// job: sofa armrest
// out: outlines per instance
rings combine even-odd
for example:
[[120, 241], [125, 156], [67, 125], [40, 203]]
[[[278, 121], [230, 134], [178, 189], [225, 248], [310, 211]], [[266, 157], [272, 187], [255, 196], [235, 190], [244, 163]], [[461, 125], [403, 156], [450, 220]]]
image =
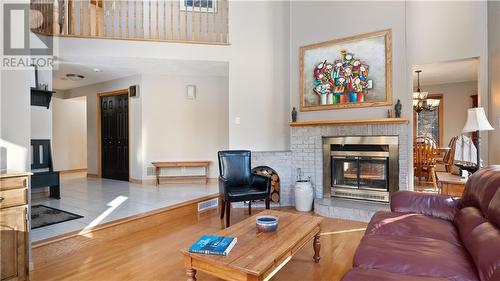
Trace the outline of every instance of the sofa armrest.
[[417, 213], [438, 218], [453, 221], [457, 209], [457, 205], [460, 199], [450, 196], [443, 195], [406, 191], [399, 191], [392, 194], [391, 199], [391, 209], [393, 212], [408, 213]]

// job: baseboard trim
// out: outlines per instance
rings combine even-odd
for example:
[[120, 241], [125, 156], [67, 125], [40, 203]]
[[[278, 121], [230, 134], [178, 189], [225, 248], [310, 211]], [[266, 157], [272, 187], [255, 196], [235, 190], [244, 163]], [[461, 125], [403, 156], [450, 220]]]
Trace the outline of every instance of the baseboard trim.
[[87, 177], [92, 178], [99, 178], [99, 175], [98, 174], [88, 173], [87, 172]]
[[58, 172], [61, 174], [78, 173], [83, 172], [87, 172], [87, 168], [75, 168], [77, 169], [74, 169], [62, 170]]

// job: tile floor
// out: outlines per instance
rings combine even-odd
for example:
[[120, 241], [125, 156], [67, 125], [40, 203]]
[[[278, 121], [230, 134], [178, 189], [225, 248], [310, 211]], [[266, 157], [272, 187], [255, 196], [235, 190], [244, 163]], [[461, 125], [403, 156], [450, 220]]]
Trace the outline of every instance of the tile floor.
[[61, 199], [43, 198], [31, 200], [33, 205], [41, 204], [84, 216], [83, 218], [31, 230], [31, 238], [33, 242], [93, 226], [103, 223], [157, 209], [169, 206], [218, 192], [217, 183], [201, 184], [163, 184], [159, 186], [135, 184], [127, 182], [95, 178], [87, 178], [84, 173], [76, 173], [72, 174], [61, 175]]

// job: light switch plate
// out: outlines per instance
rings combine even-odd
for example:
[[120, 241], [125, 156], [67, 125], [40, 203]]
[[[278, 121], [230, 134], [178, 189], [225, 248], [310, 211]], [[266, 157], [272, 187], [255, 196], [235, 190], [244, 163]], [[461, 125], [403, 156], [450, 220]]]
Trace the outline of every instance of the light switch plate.
[[236, 117], [235, 120], [235, 124], [239, 125], [241, 122], [241, 118], [240, 117]]

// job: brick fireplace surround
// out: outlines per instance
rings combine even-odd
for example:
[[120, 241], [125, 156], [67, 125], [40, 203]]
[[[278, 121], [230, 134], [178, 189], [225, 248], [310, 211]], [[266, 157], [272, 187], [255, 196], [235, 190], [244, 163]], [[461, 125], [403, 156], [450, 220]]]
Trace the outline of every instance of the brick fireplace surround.
[[310, 177], [315, 191], [315, 212], [322, 215], [326, 216], [367, 221], [375, 211], [388, 208], [387, 204], [376, 203], [345, 199], [323, 197], [323, 154], [322, 137], [349, 136], [398, 136], [399, 142], [399, 190], [409, 190], [410, 163], [411, 159], [410, 150], [410, 132], [407, 118], [385, 118], [383, 119], [357, 120], [332, 120], [290, 123], [291, 129], [290, 151], [253, 152], [252, 166], [267, 165], [275, 169], [281, 177], [281, 189], [280, 193], [282, 206], [294, 205], [293, 184], [296, 178], [296, 172], [299, 167], [306, 177]]

